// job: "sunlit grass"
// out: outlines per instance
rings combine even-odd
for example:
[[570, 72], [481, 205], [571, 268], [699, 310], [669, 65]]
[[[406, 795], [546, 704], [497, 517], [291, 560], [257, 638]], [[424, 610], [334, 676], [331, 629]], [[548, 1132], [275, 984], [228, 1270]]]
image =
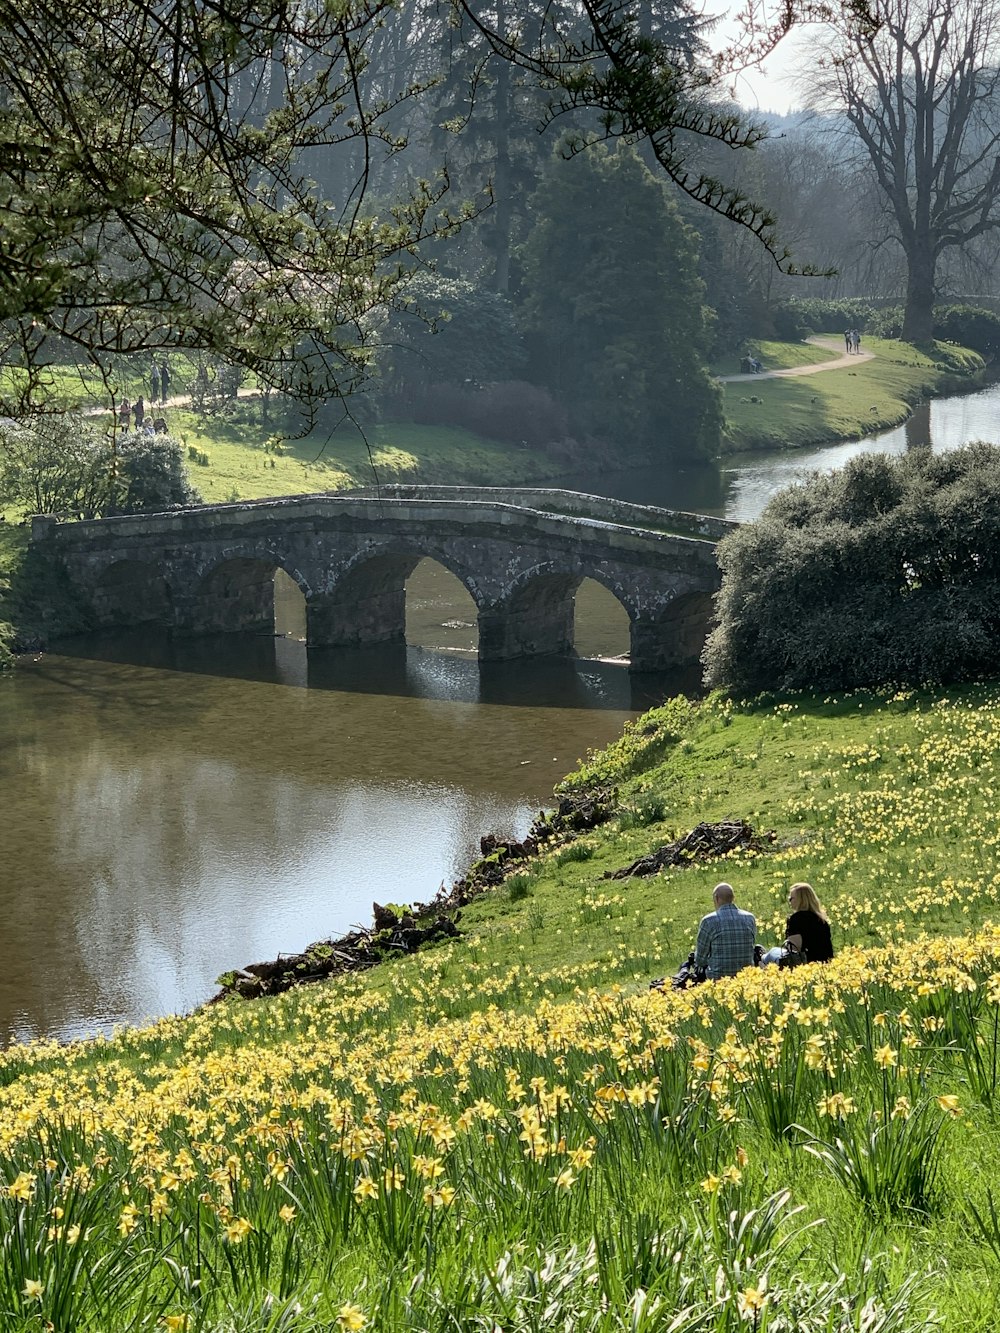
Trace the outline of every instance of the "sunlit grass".
[[[392, 965], [264, 1002], [222, 1005], [100, 1042], [13, 1048], [0, 1057], [1, 1210], [9, 1241], [0, 1253], [0, 1297], [26, 1329], [46, 1320], [61, 1329], [450, 1328], [458, 1314], [468, 1328], [658, 1329], [686, 1308], [693, 1328], [844, 1329], [849, 1307], [900, 1333], [926, 1328], [933, 1309], [962, 1329], [990, 1329], [999, 1264], [986, 1163], [1000, 1147], [994, 1092], [1000, 1057], [1000, 930], [967, 931], [997, 914], [995, 801], [1000, 768], [1000, 694], [985, 686], [947, 695], [890, 691], [816, 700], [804, 695], [737, 708], [722, 698], [655, 709], [572, 779], [616, 783], [624, 813], [617, 823], [551, 849], [464, 913], [462, 938]], [[676, 966], [716, 879], [729, 878], [768, 938], [779, 938], [787, 884], [804, 876], [817, 885], [833, 919], [838, 958], [828, 966], [758, 972], [683, 993], [649, 994], [647, 978]], [[670, 871], [648, 880], [606, 881], [602, 875], [705, 819], [740, 815], [776, 829], [779, 851]]]
[[[731, 449], [771, 449], [859, 437], [903, 423], [917, 401], [952, 384], [956, 375], [970, 376], [983, 367], [977, 354], [946, 344], [936, 344], [934, 358], [900, 341], [866, 338], [862, 347], [875, 353], [874, 359], [853, 366], [797, 377], [723, 384], [725, 417]], [[837, 351], [831, 339], [831, 356]]]

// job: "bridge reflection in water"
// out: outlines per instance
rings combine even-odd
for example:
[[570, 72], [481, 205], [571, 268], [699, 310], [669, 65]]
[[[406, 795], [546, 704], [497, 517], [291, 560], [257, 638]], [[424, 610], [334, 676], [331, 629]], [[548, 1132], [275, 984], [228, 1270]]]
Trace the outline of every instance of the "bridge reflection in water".
[[178, 638], [164, 628], [148, 625], [78, 637], [59, 645], [63, 655], [190, 673], [273, 683], [299, 688], [501, 705], [620, 710], [643, 710], [670, 693], [698, 693], [701, 672], [694, 667], [649, 674], [629, 673], [626, 655], [629, 641], [627, 613], [607, 591], [587, 579], [577, 593], [576, 654], [481, 663], [475, 653], [474, 603], [455, 578], [429, 560], [420, 563], [407, 583], [406, 641], [364, 648], [308, 649], [304, 641], [304, 600], [297, 586], [280, 572], [275, 578], [275, 634], [218, 634]]

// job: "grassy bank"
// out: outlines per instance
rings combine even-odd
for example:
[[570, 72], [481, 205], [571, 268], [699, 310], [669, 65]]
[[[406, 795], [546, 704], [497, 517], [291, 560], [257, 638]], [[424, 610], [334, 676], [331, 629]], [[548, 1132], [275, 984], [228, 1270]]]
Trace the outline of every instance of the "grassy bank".
[[[876, 430], [892, 428], [905, 421], [919, 400], [973, 385], [983, 369], [982, 359], [972, 351], [938, 343], [932, 356], [900, 341], [866, 338], [864, 346], [875, 353], [874, 359], [853, 366], [804, 376], [723, 385], [728, 446], [734, 450], [789, 448], [863, 437]], [[768, 368], [783, 368], [784, 362], [773, 354], [764, 360]], [[831, 339], [830, 357], [841, 351]], [[784, 344], [792, 349], [803, 345]]]
[[[12, 1049], [0, 1057], [5, 1243], [0, 1250], [0, 1292], [10, 1328], [276, 1330], [627, 1329], [917, 1330], [931, 1327], [931, 1310], [961, 1329], [993, 1328], [1000, 1248], [986, 1163], [1000, 1146], [996, 1115], [1000, 935], [953, 939], [996, 911], [995, 793], [1000, 776], [1000, 696], [986, 688], [955, 693], [784, 699], [739, 709], [721, 700], [656, 709], [568, 781], [616, 783], [623, 809], [615, 824], [549, 850], [465, 910], [462, 939], [380, 969], [252, 1005], [223, 1005], [97, 1044]], [[839, 957], [830, 967], [756, 973], [681, 994], [648, 995], [647, 979], [678, 964], [717, 878], [731, 879], [768, 938], [777, 938], [788, 883], [808, 876], [830, 907]], [[705, 818], [744, 816], [778, 834], [774, 853], [670, 871], [646, 881], [602, 878]]]
[[366, 429], [367, 440], [351, 425], [331, 432], [330, 427], [318, 427], [302, 438], [274, 438], [274, 427], [261, 422], [259, 406], [249, 403], [239, 407], [236, 417], [199, 417], [193, 412], [172, 410], [169, 414], [170, 431], [186, 446], [190, 479], [208, 502], [371, 486], [377, 473], [380, 483], [531, 484], [552, 475], [559, 465], [554, 459], [525, 448], [486, 439], [455, 428], [384, 422]]

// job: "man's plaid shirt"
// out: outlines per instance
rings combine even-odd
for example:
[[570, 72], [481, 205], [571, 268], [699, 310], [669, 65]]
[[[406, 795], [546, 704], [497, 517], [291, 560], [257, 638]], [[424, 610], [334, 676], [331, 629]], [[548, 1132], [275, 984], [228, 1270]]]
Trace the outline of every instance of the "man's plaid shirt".
[[756, 921], [752, 914], [730, 903], [722, 905], [700, 921], [695, 952], [696, 967], [705, 969], [708, 977], [712, 979], [732, 975], [754, 963], [753, 951], [756, 938]]

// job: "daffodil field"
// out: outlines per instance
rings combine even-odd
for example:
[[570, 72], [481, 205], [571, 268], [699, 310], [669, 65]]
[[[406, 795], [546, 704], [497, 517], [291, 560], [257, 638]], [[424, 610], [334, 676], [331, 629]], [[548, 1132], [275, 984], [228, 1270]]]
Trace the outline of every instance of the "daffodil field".
[[[909, 1333], [947, 1323], [963, 1329], [993, 1329], [1000, 1282], [1000, 1095], [1000, 921], [994, 823], [1000, 700], [984, 689], [940, 699], [929, 693], [760, 702], [741, 709], [722, 699], [655, 709], [568, 781], [618, 784], [619, 819], [512, 872], [506, 885], [465, 909], [462, 938], [381, 968], [257, 1003], [230, 1002], [101, 1041], [16, 1047], [0, 1054], [0, 1328], [14, 1330], [179, 1330], [236, 1333], [329, 1330], [743, 1330]], [[788, 884], [809, 877], [834, 921], [835, 962], [784, 972], [771, 968], [681, 992], [647, 990], [649, 978], [675, 969], [720, 877], [757, 914], [764, 943], [779, 937]], [[609, 883], [601, 877], [705, 817], [741, 816], [777, 832], [774, 852]]]

